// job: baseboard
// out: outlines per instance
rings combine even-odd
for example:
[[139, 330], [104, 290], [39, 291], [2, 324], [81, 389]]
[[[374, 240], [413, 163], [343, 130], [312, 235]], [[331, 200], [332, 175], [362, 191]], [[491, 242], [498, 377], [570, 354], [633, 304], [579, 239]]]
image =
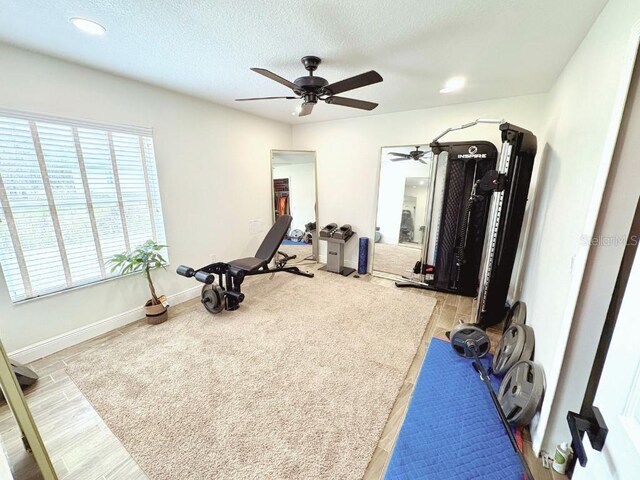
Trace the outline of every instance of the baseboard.
[[[45, 340], [17, 350], [9, 353], [10, 357], [22, 363], [29, 363], [67, 348], [139, 320], [144, 317], [144, 311], [142, 307], [139, 307], [116, 315]], [[201, 286], [197, 286], [167, 297], [168, 304], [178, 304], [196, 297], [200, 295]]]

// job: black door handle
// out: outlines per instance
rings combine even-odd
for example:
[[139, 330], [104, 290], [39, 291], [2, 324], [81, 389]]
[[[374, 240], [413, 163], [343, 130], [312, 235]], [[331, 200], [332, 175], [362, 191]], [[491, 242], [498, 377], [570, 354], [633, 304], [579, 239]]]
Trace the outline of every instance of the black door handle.
[[583, 442], [583, 436], [586, 432], [593, 448], [595, 451], [602, 451], [605, 443], [608, 432], [608, 428], [600, 411], [597, 407], [592, 406], [588, 415], [582, 415], [569, 411], [567, 415], [567, 420], [572, 439], [572, 447], [581, 466], [585, 467], [587, 463], [587, 457]]

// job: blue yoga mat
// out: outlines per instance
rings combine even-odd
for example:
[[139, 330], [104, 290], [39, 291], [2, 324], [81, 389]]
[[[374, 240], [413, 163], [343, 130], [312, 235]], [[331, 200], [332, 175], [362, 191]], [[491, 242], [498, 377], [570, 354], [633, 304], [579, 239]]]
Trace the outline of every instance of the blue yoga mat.
[[[462, 358], [453, 352], [449, 342], [434, 338], [431, 342], [413, 394], [405, 420], [402, 426], [385, 476], [386, 480], [426, 479], [443, 480], [447, 479], [466, 480], [474, 479], [499, 480], [521, 480], [523, 474], [522, 467], [496, 412], [486, 387], [472, 365], [472, 360]], [[492, 358], [488, 355], [481, 360], [488, 369]], [[495, 391], [499, 388], [499, 379], [491, 378]]]

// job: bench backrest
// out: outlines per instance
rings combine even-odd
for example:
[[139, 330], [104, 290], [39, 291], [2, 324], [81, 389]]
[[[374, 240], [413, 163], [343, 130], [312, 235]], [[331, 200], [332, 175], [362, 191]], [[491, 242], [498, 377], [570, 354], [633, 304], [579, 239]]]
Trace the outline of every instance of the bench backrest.
[[265, 237], [262, 243], [254, 256], [269, 263], [276, 253], [286, 235], [292, 221], [292, 217], [289, 215], [280, 215]]

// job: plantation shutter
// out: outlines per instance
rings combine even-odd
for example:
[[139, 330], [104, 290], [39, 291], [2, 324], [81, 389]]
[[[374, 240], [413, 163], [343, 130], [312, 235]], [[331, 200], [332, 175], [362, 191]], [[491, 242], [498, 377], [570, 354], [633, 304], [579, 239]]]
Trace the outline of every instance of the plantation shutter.
[[113, 255], [133, 248], [151, 239], [164, 243], [165, 237], [151, 129], [72, 120], [0, 109], [0, 261], [11, 299], [15, 302], [103, 280], [113, 276], [105, 265]]

